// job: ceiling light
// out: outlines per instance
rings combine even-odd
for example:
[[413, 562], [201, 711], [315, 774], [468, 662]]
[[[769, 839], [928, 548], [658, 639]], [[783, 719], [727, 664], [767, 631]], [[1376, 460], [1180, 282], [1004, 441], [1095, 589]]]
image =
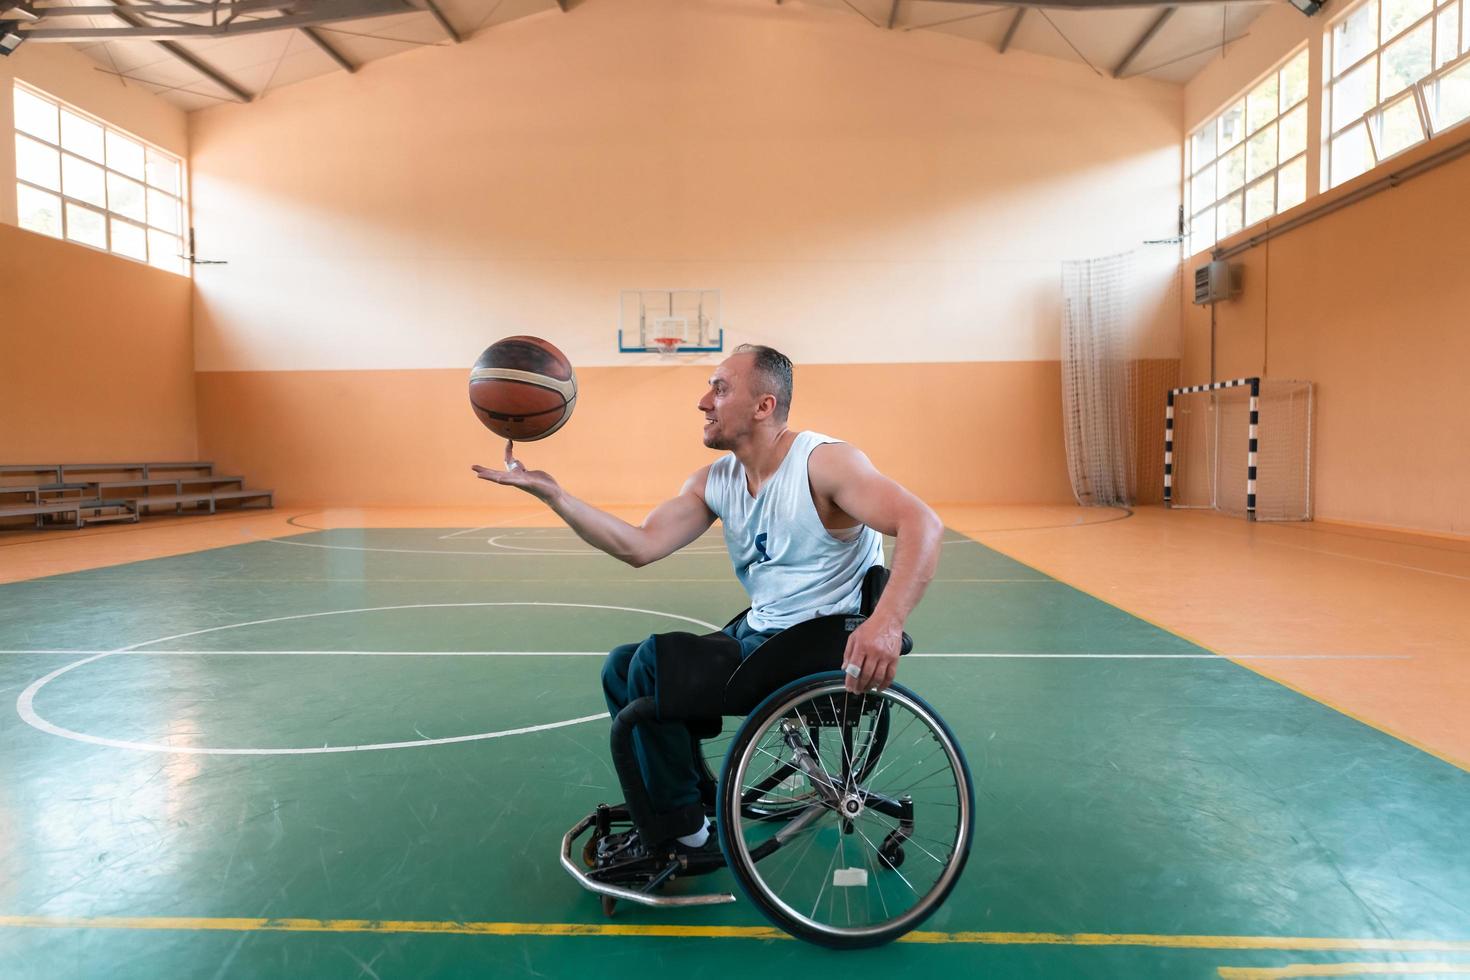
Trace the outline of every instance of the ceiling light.
[[10, 21], [0, 21], [0, 56], [8, 56], [24, 39], [23, 35], [19, 33], [17, 23]]

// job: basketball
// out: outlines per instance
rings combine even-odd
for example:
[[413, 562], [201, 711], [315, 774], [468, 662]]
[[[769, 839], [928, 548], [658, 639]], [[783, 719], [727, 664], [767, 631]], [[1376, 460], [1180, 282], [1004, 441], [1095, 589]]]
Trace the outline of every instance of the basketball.
[[520, 442], [543, 439], [559, 430], [571, 416], [577, 396], [577, 382], [570, 362], [558, 348], [543, 339], [530, 336], [512, 336], [496, 342], [482, 353], [469, 374], [469, 398], [475, 414], [485, 426], [500, 437]]

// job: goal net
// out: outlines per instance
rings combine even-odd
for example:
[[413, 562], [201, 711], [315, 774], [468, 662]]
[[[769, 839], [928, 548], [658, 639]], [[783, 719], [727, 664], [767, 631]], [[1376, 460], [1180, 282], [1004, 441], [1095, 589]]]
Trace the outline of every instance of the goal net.
[[1313, 390], [1310, 381], [1245, 378], [1170, 390], [1165, 425], [1164, 497], [1166, 505], [1175, 508], [1212, 509], [1253, 520], [1272, 521], [1305, 521], [1311, 519], [1311, 445]]

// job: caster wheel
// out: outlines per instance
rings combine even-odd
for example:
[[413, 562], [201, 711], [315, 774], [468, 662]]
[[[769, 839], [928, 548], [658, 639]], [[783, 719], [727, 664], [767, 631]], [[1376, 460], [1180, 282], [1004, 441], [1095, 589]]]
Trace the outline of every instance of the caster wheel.
[[888, 835], [884, 840], [879, 848], [878, 857], [885, 867], [895, 870], [903, 865], [905, 854], [902, 844], [903, 839], [895, 832]]
[[609, 918], [613, 917], [616, 910], [617, 900], [610, 896], [600, 896], [601, 902], [601, 907], [604, 915]]

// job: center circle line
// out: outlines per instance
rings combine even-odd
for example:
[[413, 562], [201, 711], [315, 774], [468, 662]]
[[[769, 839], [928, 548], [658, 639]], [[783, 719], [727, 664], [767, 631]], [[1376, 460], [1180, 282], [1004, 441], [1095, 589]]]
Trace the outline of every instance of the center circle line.
[[560, 728], [608, 717], [606, 712], [550, 723], [507, 730], [431, 739], [351, 745], [290, 748], [220, 748], [172, 745], [108, 738], [66, 728], [50, 721], [39, 714], [34, 705], [36, 695], [49, 683], [72, 670], [114, 655], [132, 652], [156, 644], [227, 630], [273, 623], [360, 613], [414, 609], [503, 607], [512, 606], [583, 608], [638, 613], [678, 620], [717, 631], [720, 627], [693, 617], [656, 610], [600, 604], [532, 601], [506, 601], [500, 602], [424, 603], [368, 607], [297, 614], [204, 628], [148, 640], [89, 656], [58, 668], [33, 682], [17, 697], [16, 708], [22, 720], [33, 728], [68, 740], [107, 747], [166, 754], [192, 755], [308, 755], [421, 747], [484, 740]]

